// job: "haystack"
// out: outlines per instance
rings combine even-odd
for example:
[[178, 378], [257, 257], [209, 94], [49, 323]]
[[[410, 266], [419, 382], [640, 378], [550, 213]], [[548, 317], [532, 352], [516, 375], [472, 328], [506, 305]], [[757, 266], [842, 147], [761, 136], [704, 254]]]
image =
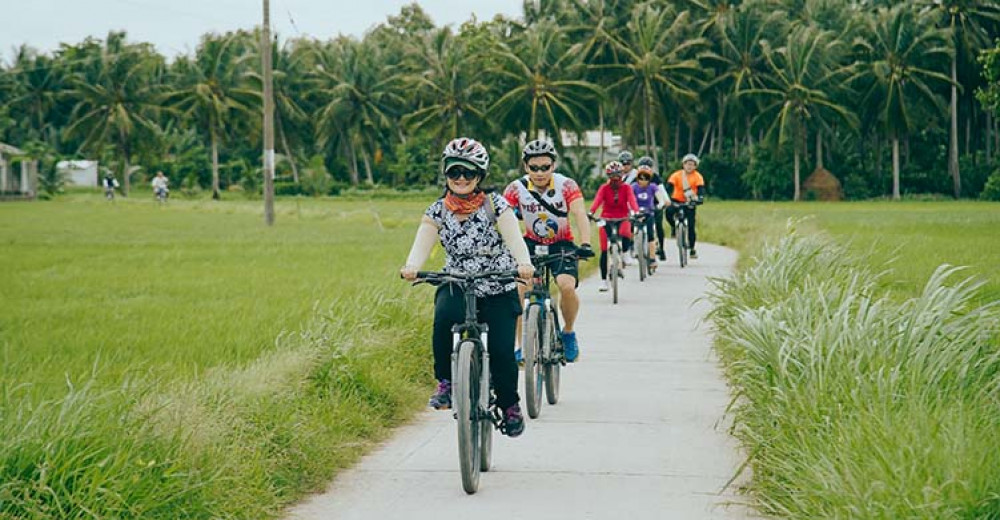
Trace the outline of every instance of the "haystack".
[[823, 201], [839, 201], [843, 199], [843, 191], [840, 182], [834, 175], [824, 168], [819, 167], [804, 181], [803, 188], [806, 193], [812, 195], [810, 198]]

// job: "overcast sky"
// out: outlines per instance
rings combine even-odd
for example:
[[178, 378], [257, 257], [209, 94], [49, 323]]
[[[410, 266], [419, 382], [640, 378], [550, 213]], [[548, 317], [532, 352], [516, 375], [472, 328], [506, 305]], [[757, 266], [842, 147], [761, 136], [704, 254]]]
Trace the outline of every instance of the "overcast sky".
[[[15, 47], [24, 43], [47, 52], [57, 49], [60, 42], [76, 43], [88, 36], [104, 38], [110, 30], [126, 30], [130, 41], [152, 42], [160, 52], [169, 57], [193, 52], [202, 34], [254, 27], [262, 18], [262, 0], [0, 0], [0, 55], [8, 62]], [[282, 38], [308, 36], [326, 39], [341, 33], [358, 36], [414, 0], [270, 0], [272, 27]], [[418, 2], [438, 26], [465, 22], [474, 13], [479, 20], [488, 20], [498, 13], [520, 17], [523, 0], [423, 0]]]

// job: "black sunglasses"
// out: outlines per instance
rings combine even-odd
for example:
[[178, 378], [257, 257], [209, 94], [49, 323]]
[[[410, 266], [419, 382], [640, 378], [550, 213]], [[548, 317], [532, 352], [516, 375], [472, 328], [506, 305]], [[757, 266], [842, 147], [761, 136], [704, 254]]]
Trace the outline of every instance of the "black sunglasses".
[[478, 170], [470, 169], [460, 166], [456, 166], [447, 170], [445, 174], [448, 179], [456, 180], [463, 176], [466, 180], [471, 180], [479, 177], [480, 173]]
[[553, 167], [553, 163], [550, 163], [542, 165], [527, 165], [527, 168], [532, 172], [542, 172], [547, 171]]

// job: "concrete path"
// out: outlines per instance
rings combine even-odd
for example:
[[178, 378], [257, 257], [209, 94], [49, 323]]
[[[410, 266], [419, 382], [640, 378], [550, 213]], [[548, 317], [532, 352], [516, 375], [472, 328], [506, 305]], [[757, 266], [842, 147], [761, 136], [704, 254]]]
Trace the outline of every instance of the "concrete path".
[[479, 520], [540, 519], [737, 519], [750, 517], [731, 490], [722, 490], [740, 464], [735, 442], [721, 424], [729, 396], [712, 351], [706, 325], [699, 322], [709, 308], [705, 302], [694, 302], [709, 288], [705, 277], [726, 275], [736, 262], [735, 252], [705, 243], [699, 246], [700, 258], [681, 271], [673, 253], [655, 275], [640, 284], [636, 266], [628, 269], [617, 305], [612, 305], [610, 293], [598, 293], [596, 275], [580, 283], [582, 309], [577, 328], [581, 344], [581, 359], [563, 370], [560, 402], [553, 407], [545, 403], [538, 419], [528, 421], [524, 435], [514, 440], [494, 434], [494, 469], [482, 475], [478, 493], [465, 495], [458, 470], [456, 431], [451, 413], [427, 411], [355, 467], [339, 476], [324, 494], [314, 496], [289, 511], [289, 518], [342, 520], [475, 518]]

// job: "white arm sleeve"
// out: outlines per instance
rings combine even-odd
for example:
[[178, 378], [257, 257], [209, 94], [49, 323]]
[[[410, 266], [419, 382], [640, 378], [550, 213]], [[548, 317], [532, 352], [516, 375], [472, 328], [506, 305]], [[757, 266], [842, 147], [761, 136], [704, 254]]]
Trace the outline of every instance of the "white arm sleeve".
[[438, 240], [438, 235], [436, 226], [430, 219], [425, 216], [418, 228], [410, 253], [406, 261], [406, 265], [418, 270], [426, 261], [433, 247]]
[[668, 198], [666, 190], [663, 184], [659, 184], [656, 193], [656, 197], [657, 201], [661, 204], [667, 204]]
[[497, 224], [498, 229], [505, 243], [512, 253], [518, 265], [531, 265], [530, 256], [526, 245], [522, 236], [518, 222], [511, 209], [502, 212], [498, 219]]

